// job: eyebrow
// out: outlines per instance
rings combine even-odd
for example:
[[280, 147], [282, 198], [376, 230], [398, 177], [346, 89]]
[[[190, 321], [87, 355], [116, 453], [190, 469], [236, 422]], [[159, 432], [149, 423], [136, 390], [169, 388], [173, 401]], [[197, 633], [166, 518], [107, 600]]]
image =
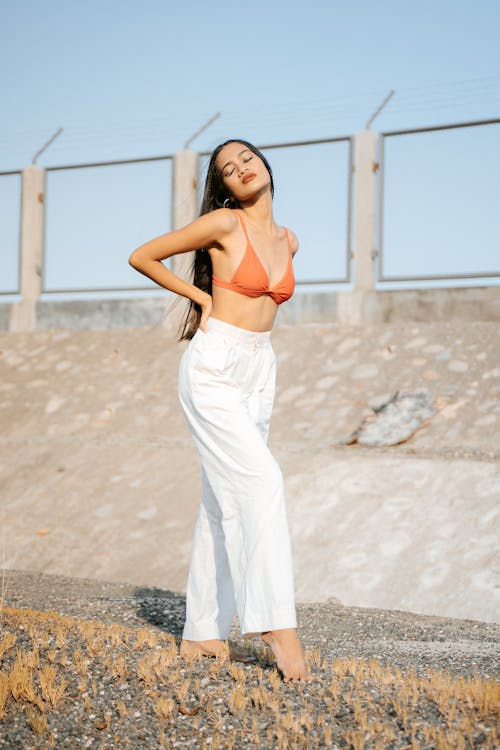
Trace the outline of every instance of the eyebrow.
[[[247, 151], [250, 151], [250, 149], [246, 148], [239, 152], [238, 155], [239, 156], [243, 153]], [[231, 161], [228, 161], [221, 169], [221, 171], [223, 171], [227, 165], [231, 163]]]

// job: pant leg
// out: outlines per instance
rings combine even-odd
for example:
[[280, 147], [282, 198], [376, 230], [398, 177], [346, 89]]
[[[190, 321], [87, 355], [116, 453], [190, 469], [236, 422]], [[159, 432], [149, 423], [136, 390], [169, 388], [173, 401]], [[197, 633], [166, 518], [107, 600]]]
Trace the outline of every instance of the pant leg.
[[[237, 361], [228, 356], [227, 350], [219, 356], [210, 339], [210, 349], [200, 350], [192, 363], [189, 355], [183, 358], [179, 372], [179, 396], [208, 480], [221, 511], [220, 518], [241, 632], [247, 634], [288, 627], [296, 627], [292, 560], [284, 497], [283, 476], [266, 443], [274, 385], [270, 350], [261, 350], [245, 359], [239, 351]], [[215, 566], [208, 570], [200, 562], [208, 556], [203, 549], [192, 554], [195, 561], [191, 572], [191, 591], [198, 592], [202, 589], [206, 595], [205, 606], [197, 609], [198, 622], [186, 621], [186, 633], [199, 640], [213, 637], [215, 611], [229, 612], [231, 604], [227, 586], [224, 595], [213, 583]]]
[[[282, 616], [276, 611], [271, 617], [272, 626], [261, 628], [251, 624], [259, 622], [246, 618], [247, 631], [242, 625], [241, 632], [247, 637], [259, 634], [265, 630], [270, 630], [293, 627], [297, 627], [294, 587], [292, 552], [285, 500], [283, 475], [276, 461], [268, 449], [268, 453], [276, 466], [279, 489], [276, 510], [273, 518], [274, 534], [271, 526], [265, 554], [262, 554], [262, 545], [256, 546], [255, 555], [262, 560], [255, 568], [261, 567], [259, 576], [265, 575], [265, 565], [272, 569], [274, 564], [281, 567], [281, 572], [277, 568], [275, 579], [271, 581], [270, 591], [274, 586], [275, 596], [278, 585], [283, 587], [283, 594], [288, 597], [287, 603], [281, 608]], [[276, 358], [271, 347], [270, 356], [271, 367], [265, 372], [265, 377], [256, 380], [248, 398], [248, 413], [261, 435], [263, 441], [267, 445], [275, 396], [276, 372]], [[258, 589], [258, 583], [254, 580], [252, 585]], [[261, 595], [265, 596], [269, 593], [264, 589]], [[254, 591], [254, 598], [258, 598], [258, 591]], [[273, 550], [273, 541], [277, 547]]]
[[224, 534], [221, 522], [222, 513], [207, 477], [204, 467], [202, 465], [201, 474], [202, 496], [195, 528], [190, 567], [187, 584], [186, 599], [186, 618], [182, 638], [190, 640], [206, 640], [217, 639], [226, 640], [229, 636], [235, 609], [233, 586], [225, 544]]
[[255, 423], [267, 445], [271, 419], [275, 396], [276, 374], [276, 361], [274, 352], [271, 348], [270, 357], [270, 367], [263, 372], [264, 377], [258, 378], [250, 392], [248, 398], [248, 411], [251, 418]]

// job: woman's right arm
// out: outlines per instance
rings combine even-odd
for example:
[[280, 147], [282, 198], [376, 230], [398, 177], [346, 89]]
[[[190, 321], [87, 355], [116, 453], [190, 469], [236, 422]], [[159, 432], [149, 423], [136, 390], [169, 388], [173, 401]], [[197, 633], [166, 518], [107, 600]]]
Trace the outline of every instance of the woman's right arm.
[[203, 306], [210, 300], [211, 296], [196, 286], [180, 278], [163, 265], [161, 261], [176, 254], [190, 251], [216, 244], [220, 244], [224, 237], [234, 229], [237, 219], [232, 209], [220, 208], [203, 215], [181, 229], [164, 234], [151, 240], [136, 248], [129, 257], [129, 264], [138, 271], [148, 277], [161, 286], [175, 293], [186, 297]]

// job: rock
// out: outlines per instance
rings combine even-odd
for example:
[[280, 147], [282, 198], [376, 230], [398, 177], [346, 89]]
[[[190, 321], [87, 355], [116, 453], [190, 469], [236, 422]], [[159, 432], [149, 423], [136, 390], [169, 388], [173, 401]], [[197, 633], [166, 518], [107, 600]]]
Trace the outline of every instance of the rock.
[[387, 446], [399, 444], [409, 439], [424, 422], [436, 413], [433, 403], [433, 396], [424, 388], [423, 388], [414, 392], [402, 392], [397, 390], [387, 402], [373, 409], [373, 413], [364, 419], [359, 427], [345, 441], [340, 441], [341, 446], [356, 443], [367, 446]]

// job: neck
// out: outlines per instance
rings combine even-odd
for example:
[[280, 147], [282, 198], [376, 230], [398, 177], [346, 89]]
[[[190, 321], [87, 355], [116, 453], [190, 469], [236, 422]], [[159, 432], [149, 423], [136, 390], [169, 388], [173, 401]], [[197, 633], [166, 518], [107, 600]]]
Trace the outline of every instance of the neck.
[[240, 203], [241, 209], [244, 213], [246, 218], [259, 229], [271, 235], [275, 234], [276, 226], [273, 214], [273, 204], [270, 190], [266, 189], [263, 193], [252, 197], [252, 199], [248, 201]]

